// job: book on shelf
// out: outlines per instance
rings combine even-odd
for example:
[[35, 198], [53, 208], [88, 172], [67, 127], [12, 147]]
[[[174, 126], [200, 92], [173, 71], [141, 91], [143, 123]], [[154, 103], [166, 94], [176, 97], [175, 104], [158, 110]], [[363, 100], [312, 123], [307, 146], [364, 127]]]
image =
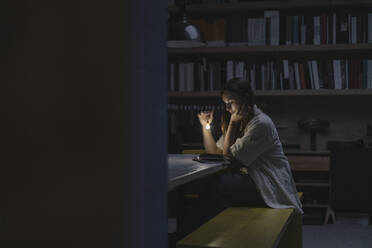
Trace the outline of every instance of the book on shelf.
[[169, 64], [168, 81], [168, 87], [169, 91], [183, 92], [206, 91], [219, 91], [228, 80], [237, 77], [250, 82], [253, 89], [258, 90], [300, 90], [309, 89], [313, 90], [326, 89], [372, 89], [372, 59], [312, 59], [308, 60], [280, 59], [257, 62], [238, 60], [209, 61], [204, 58], [200, 61], [191, 62], [173, 63]]
[[279, 38], [280, 32], [279, 34], [280, 26], [280, 15], [278, 10], [265, 10], [264, 13], [264, 18], [266, 18], [268, 19], [266, 23], [268, 24], [268, 30], [270, 31], [266, 32], [269, 34], [268, 40], [268, 44], [274, 46], [279, 45], [280, 43]]
[[321, 27], [320, 16], [313, 16], [313, 27], [314, 25], [313, 32], [313, 44], [316, 45], [320, 45], [321, 43]]
[[344, 60], [343, 61], [342, 65], [341, 63], [342, 75], [342, 88], [344, 89], [348, 89], [349, 87], [349, 65], [348, 61]]
[[368, 33], [367, 31], [368, 37], [368, 43], [372, 43], [372, 13], [368, 13], [367, 20], [367, 25], [368, 29], [367, 27]]
[[340, 89], [342, 88], [342, 84], [341, 67], [341, 61], [339, 59], [335, 59], [334, 61], [333, 59], [333, 69], [334, 85], [334, 89]]
[[283, 78], [282, 82], [283, 81], [282, 87], [285, 89], [289, 89], [290, 87], [289, 88], [290, 82], [289, 84], [290, 79], [289, 66], [288, 60], [283, 60], [283, 77], [281, 78]]
[[194, 19], [190, 20], [191, 23], [198, 27], [206, 43], [207, 48], [208, 47], [222, 47], [226, 46], [226, 36], [225, 34], [226, 30], [225, 23], [225, 19], [221, 18], [209, 18], [207, 19]]
[[293, 20], [292, 27], [293, 33], [292, 31], [293, 35], [293, 45], [299, 45], [300, 43], [300, 21], [299, 16], [293, 16], [292, 18]]
[[294, 69], [295, 81], [295, 85], [294, 89], [301, 89], [300, 73], [299, 68], [299, 64], [300, 63], [296, 62], [294, 64]]
[[289, 13], [284, 14], [277, 10], [265, 10], [260, 14], [237, 16], [205, 20], [201, 19], [197, 19], [193, 22], [200, 27], [207, 40], [207, 46], [224, 46], [225, 44], [229, 46], [259, 46], [266, 45], [270, 46], [285, 45], [294, 45], [349, 44], [372, 43], [372, 13], [368, 13], [369, 10], [363, 10], [358, 12], [336, 11], [325, 12], [302, 15], [293, 15]]
[[236, 17], [231, 17], [227, 19], [227, 26], [226, 37], [227, 45], [230, 46], [246, 46], [248, 42], [247, 35], [247, 17], [238, 16]]
[[285, 18], [285, 26], [281, 25], [285, 28], [285, 31], [282, 31], [282, 33], [285, 32], [285, 40], [284, 44], [287, 45], [292, 45], [292, 27], [293, 29], [292, 20], [292, 16], [284, 16], [286, 17], [282, 18], [282, 22], [283, 24]]
[[291, 64], [290, 62], [289, 69], [289, 77], [290, 77], [289, 79], [290, 89], [296, 89], [295, 74], [293, 61]]
[[265, 18], [261, 17], [263, 18], [248, 18], [247, 21], [247, 45], [250, 46], [262, 46], [266, 45], [266, 22]]
[[326, 13], [322, 13], [320, 16], [320, 26], [320, 43], [323, 44], [329, 44], [329, 38], [328, 23], [329, 19], [327, 14]]
[[336, 40], [338, 44], [350, 43], [349, 42], [349, 27], [348, 14], [343, 12], [340, 12], [336, 14], [336, 24], [337, 28], [336, 33]]
[[223, 74], [222, 67], [220, 63], [221, 62], [213, 62], [209, 63], [209, 77], [207, 81], [208, 81], [209, 85], [208, 84], [208, 89], [212, 91], [221, 90], [222, 86], [222, 78]]
[[227, 74], [226, 72], [227, 78], [226, 76], [226, 81], [228, 81], [234, 78], [234, 61], [230, 60], [228, 60], [226, 66], [227, 67], [226, 70]]
[[357, 34], [357, 17], [355, 16], [351, 16], [351, 18], [350, 23], [351, 21], [350, 30], [351, 44], [356, 44], [358, 43]]
[[324, 61], [322, 60], [318, 60], [320, 61], [317, 61], [318, 74], [319, 80], [319, 88], [324, 89], [326, 89], [328, 86], [328, 77], [325, 76], [328, 74], [326, 70], [326, 65]]
[[318, 64], [316, 60], [312, 60], [311, 63], [311, 68], [313, 76], [313, 89], [320, 89], [320, 82], [318, 70]]

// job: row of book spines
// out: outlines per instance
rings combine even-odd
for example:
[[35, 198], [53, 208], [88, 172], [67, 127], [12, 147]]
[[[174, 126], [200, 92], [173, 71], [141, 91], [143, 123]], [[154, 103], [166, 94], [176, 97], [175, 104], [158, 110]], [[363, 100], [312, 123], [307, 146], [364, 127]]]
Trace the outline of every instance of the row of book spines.
[[207, 20], [199, 19], [190, 21], [200, 28], [205, 40], [213, 46], [215, 41], [220, 41], [215, 46], [256, 45], [278, 45], [321, 44], [372, 43], [372, 13], [358, 14], [336, 13], [316, 15], [280, 16], [278, 11], [265, 11], [263, 18], [238, 17], [226, 19], [220, 18], [213, 20]]
[[278, 61], [269, 61], [259, 64], [250, 64], [243, 61], [232, 61], [208, 63], [189, 63], [169, 64], [168, 91], [211, 91], [220, 90], [224, 83], [230, 79], [236, 77], [251, 81], [252, 89], [261, 90], [292, 89], [367, 89], [372, 88], [372, 60], [344, 60], [337, 59], [333, 60], [312, 60], [299, 62], [286, 60]]
[[[210, 4], [227, 3], [236, 2], [240, 2], [242, 1], [234, 0], [190, 0], [186, 2], [189, 4]], [[184, 0], [168, 0], [168, 5], [183, 4], [184, 4]]]
[[372, 14], [368, 13], [356, 15], [343, 13], [333, 13], [329, 15], [324, 13], [317, 16], [286, 16], [284, 45], [313, 44], [317, 45], [324, 44], [343, 44], [372, 43]]
[[[320, 61], [314, 60], [303, 62], [299, 62], [289, 63], [288, 60], [283, 60], [282, 66], [277, 64], [270, 63], [266, 68], [261, 69], [261, 73], [269, 68], [268, 79], [261, 79], [261, 81], [257, 81], [257, 73], [252, 77], [248, 78], [252, 83], [252, 87], [256, 86], [256, 89], [270, 90], [279, 89], [355, 89], [372, 88], [372, 78], [370, 74], [372, 71], [372, 60], [337, 60]], [[250, 74], [252, 76], [252, 69]]]
[[223, 82], [226, 82], [226, 72], [225, 68], [221, 62], [212, 62], [210, 63], [204, 62], [196, 63], [173, 63], [169, 64], [168, 71], [168, 91], [210, 91], [221, 90]]
[[[267, 62], [267, 64], [255, 65], [248, 66], [249, 74], [242, 73], [243, 77], [251, 82], [254, 89], [272, 90], [279, 89], [368, 89], [372, 88], [372, 60], [342, 59], [335, 59], [333, 60], [311, 60], [299, 62], [291, 62], [284, 60], [281, 62], [275, 61]], [[257, 72], [257, 66], [262, 67]], [[239, 75], [233, 75], [234, 77]]]
[[222, 111], [224, 107], [222, 104], [207, 105], [191, 104], [168, 104], [168, 110], [173, 111], [197, 111], [195, 112], [204, 111]]

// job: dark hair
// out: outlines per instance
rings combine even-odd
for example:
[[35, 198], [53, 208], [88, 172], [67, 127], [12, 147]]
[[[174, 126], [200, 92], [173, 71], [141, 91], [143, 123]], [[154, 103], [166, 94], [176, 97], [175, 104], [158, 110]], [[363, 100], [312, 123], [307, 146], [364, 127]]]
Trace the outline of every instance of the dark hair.
[[255, 100], [253, 91], [248, 80], [243, 80], [239, 78], [234, 78], [230, 80], [229, 80], [224, 86], [222, 90], [221, 95], [225, 93], [229, 93], [230, 94], [241, 102], [246, 104], [251, 107], [253, 107], [255, 103]]
[[[253, 110], [253, 106], [255, 105], [255, 99], [254, 94], [249, 81], [248, 80], [244, 80], [240, 78], [234, 78], [226, 82], [221, 92], [221, 98], [224, 93], [228, 93], [242, 105], [249, 107], [249, 109]], [[221, 125], [222, 133], [224, 134], [226, 133], [229, 121], [229, 114], [224, 107], [223, 109], [221, 119]], [[252, 111], [246, 117], [241, 123], [240, 132], [240, 137], [242, 135], [245, 127], [248, 122], [252, 116]]]

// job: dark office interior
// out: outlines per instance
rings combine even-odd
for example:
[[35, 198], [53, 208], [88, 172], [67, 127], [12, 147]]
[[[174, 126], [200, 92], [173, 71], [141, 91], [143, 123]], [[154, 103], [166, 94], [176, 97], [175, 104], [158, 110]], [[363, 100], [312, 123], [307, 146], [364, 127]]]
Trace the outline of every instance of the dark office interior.
[[[221, 98], [221, 90], [229, 79], [236, 77], [247, 79], [255, 90], [257, 106], [272, 118], [278, 132], [283, 149], [288, 159], [298, 191], [304, 193], [301, 200], [304, 212], [302, 219], [302, 247], [370, 247], [372, 243], [371, 214], [372, 202], [370, 198], [372, 186], [370, 181], [372, 157], [371, 137], [372, 133], [372, 121], [369, 108], [372, 102], [370, 85], [367, 74], [372, 53], [371, 36], [365, 27], [372, 27], [371, 1], [358, 2], [331, 1], [185, 1], [175, 1], [169, 2], [168, 65], [168, 153], [173, 154], [204, 153], [202, 129], [197, 114], [201, 111], [213, 110], [214, 116], [211, 129], [215, 141], [221, 136], [220, 117], [225, 106]], [[169, 230], [170, 247], [213, 247], [227, 235], [232, 239], [234, 234], [226, 228], [217, 229], [218, 223], [229, 226], [230, 222], [223, 220], [223, 215], [211, 217], [207, 220], [199, 213], [211, 209], [208, 198], [209, 187], [212, 176], [177, 187], [168, 194], [173, 201], [179, 201], [180, 217], [174, 217], [175, 204], [172, 209], [170, 221], [177, 228]], [[186, 18], [189, 24], [197, 27], [201, 34], [202, 46], [173, 43], [176, 24]], [[221, 231], [220, 235], [207, 234], [207, 228], [214, 233]], [[250, 240], [248, 235], [242, 242]]]
[[[205, 176], [187, 183], [170, 187], [167, 168], [167, 155], [203, 150], [201, 128], [197, 116], [198, 111], [213, 109], [218, 121], [223, 105], [219, 93], [229, 75], [242, 76], [254, 79], [257, 105], [273, 119], [289, 162], [304, 209], [300, 229], [289, 229], [280, 233], [283, 240], [290, 243], [295, 239], [305, 247], [372, 247], [371, 211], [372, 117], [370, 109], [372, 102], [372, 80], [370, 75], [372, 54], [371, 13], [372, 1], [356, 0], [351, 2], [339, 0], [313, 1], [276, 0], [270, 1], [212, 1], [208, 0], [160, 1], [79, 0], [75, 1], [31, 0], [5, 0], [0, 4], [1, 50], [1, 162], [0, 247], [129, 247], [190, 247], [185, 237], [192, 235], [216, 216], [199, 216], [208, 206], [208, 183], [214, 175]], [[190, 48], [167, 47], [169, 25], [179, 19], [184, 3], [188, 21], [198, 27], [203, 35], [203, 47]], [[266, 10], [278, 14], [280, 33], [271, 30], [273, 16], [263, 17]], [[221, 135], [219, 121], [210, 125], [215, 139]], [[270, 19], [265, 32], [259, 31], [263, 18]], [[259, 32], [263, 37], [248, 41], [249, 34]], [[193, 81], [185, 75], [191, 64], [194, 72]], [[238, 29], [243, 19], [246, 26], [245, 32]], [[339, 38], [335, 39], [331, 30], [336, 30]], [[242, 242], [250, 248], [251, 240]], [[235, 68], [228, 73], [227, 64]], [[281, 241], [275, 236], [275, 246]], [[184, 76], [180, 81], [181, 68]]]

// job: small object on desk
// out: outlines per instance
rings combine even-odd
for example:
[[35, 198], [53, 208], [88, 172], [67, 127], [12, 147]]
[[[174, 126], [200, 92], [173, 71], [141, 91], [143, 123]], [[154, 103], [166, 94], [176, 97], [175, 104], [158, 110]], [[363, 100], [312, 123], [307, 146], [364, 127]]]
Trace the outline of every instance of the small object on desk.
[[206, 153], [204, 154], [200, 154], [193, 158], [194, 161], [197, 161], [202, 163], [215, 162], [224, 162], [225, 160], [222, 154], [210, 154]]

